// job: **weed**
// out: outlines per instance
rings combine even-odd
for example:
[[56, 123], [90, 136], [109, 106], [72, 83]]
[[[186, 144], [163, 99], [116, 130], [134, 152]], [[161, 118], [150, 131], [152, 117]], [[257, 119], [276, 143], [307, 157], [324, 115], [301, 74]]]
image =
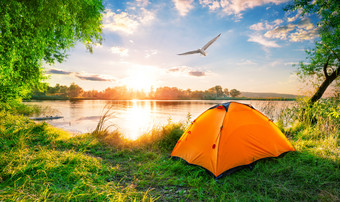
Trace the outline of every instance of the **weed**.
[[114, 105], [108, 104], [104, 107], [104, 113], [101, 117], [94, 131], [93, 130], [93, 134], [100, 135], [102, 135], [108, 133], [110, 128], [116, 126], [113, 124], [107, 122], [110, 122], [113, 117], [114, 119], [114, 113], [113, 109]]

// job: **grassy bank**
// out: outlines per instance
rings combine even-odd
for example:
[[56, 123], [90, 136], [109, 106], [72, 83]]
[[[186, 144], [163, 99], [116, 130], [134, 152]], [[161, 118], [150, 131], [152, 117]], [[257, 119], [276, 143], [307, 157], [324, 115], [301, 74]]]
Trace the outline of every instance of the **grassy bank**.
[[336, 201], [340, 199], [340, 142], [339, 138], [340, 112], [339, 102], [333, 101], [323, 101], [311, 108], [305, 109], [300, 105], [293, 109], [288, 109], [283, 112], [278, 124], [290, 139], [297, 151], [289, 153], [284, 158], [272, 159], [258, 162], [253, 170], [245, 169], [216, 181], [203, 168], [186, 165], [183, 161], [170, 159], [169, 155], [175, 144], [185, 128], [186, 123], [169, 123], [164, 126], [155, 128], [148, 134], [135, 141], [125, 140], [122, 135], [117, 132], [108, 133], [103, 130], [99, 130], [92, 134], [86, 134], [75, 136], [44, 123], [35, 123], [20, 115], [20, 110], [14, 113], [9, 109], [0, 111], [0, 200], [78, 200], [106, 200], [111, 201], [148, 200], [182, 200], [197, 201], [214, 200], [218, 201], [233, 200], [257, 200], [290, 201], [300, 200], [307, 201], [317, 200], [326, 201]]

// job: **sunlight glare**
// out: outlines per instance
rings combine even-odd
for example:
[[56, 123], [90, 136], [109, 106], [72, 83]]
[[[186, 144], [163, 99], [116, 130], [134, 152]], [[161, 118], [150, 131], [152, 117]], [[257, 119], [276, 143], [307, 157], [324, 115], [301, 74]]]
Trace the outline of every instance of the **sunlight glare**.
[[152, 121], [150, 113], [152, 107], [148, 104], [144, 105], [146, 104], [144, 102], [132, 101], [132, 105], [126, 112], [126, 117], [123, 118], [130, 121], [126, 122], [127, 125], [123, 127], [128, 129], [126, 131], [126, 136], [128, 139], [135, 140], [140, 136], [145, 133], [149, 131], [152, 127]]
[[151, 87], [154, 85], [155, 81], [155, 77], [153, 73], [149, 71], [135, 70], [130, 72], [130, 76], [126, 78], [125, 82], [128, 88], [132, 88], [134, 90], [143, 91], [147, 93], [151, 91]]

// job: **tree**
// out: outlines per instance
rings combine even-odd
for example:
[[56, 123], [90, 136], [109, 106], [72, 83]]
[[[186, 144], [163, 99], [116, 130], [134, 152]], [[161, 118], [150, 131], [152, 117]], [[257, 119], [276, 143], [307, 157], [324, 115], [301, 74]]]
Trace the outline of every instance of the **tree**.
[[224, 96], [223, 88], [219, 85], [218, 85], [214, 87], [216, 92], [216, 96], [219, 98]]
[[30, 92], [31, 89], [36, 88], [38, 89], [42, 87], [42, 82], [45, 78], [42, 66], [43, 62], [53, 64], [55, 61], [62, 62], [67, 56], [66, 52], [78, 42], [83, 42], [91, 53], [94, 44], [100, 42], [102, 29], [101, 25], [103, 6], [101, 0], [67, 0], [63, 1], [55, 0], [2, 0], [0, 3], [0, 102], [6, 102], [10, 100], [19, 98]]
[[157, 88], [154, 95], [156, 99], [174, 100], [179, 99], [181, 98], [183, 93], [182, 92], [181, 90], [175, 87], [166, 87], [168, 86], [164, 87]]
[[207, 98], [214, 99], [223, 97], [224, 94], [221, 86], [220, 85], [216, 85], [216, 86], [209, 88], [206, 93]]
[[204, 92], [202, 91], [197, 90], [192, 92], [190, 97], [193, 99], [198, 99], [196, 100], [204, 99]]
[[223, 91], [225, 96], [228, 97], [229, 97], [230, 94], [228, 88], [225, 88]]
[[83, 93], [84, 92], [82, 88], [78, 85], [74, 83], [72, 83], [69, 88], [68, 91], [68, 96], [71, 98], [80, 97]]
[[320, 36], [316, 42], [315, 40], [315, 47], [306, 51], [307, 55], [307, 63], [300, 62], [298, 69], [298, 73], [301, 78], [309, 78], [309, 76], [315, 76], [324, 81], [322, 81], [314, 95], [310, 98], [309, 103], [311, 105], [320, 99], [331, 83], [339, 79], [340, 71], [340, 16], [339, 18], [340, 10], [340, 1], [328, 0], [294, 0], [293, 4], [289, 5], [285, 10], [294, 11], [298, 10], [302, 11], [302, 16], [314, 14], [318, 16], [317, 28]]
[[236, 97], [241, 94], [240, 91], [239, 91], [235, 89], [231, 89], [230, 92], [231, 97]]

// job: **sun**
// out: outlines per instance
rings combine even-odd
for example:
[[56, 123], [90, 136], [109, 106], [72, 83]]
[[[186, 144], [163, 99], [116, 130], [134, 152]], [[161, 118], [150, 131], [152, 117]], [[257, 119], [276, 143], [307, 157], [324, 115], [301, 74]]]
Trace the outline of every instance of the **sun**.
[[150, 92], [152, 87], [155, 83], [155, 79], [154, 75], [147, 71], [134, 71], [130, 76], [125, 79], [127, 87], [132, 89], [135, 90], [147, 92]]

